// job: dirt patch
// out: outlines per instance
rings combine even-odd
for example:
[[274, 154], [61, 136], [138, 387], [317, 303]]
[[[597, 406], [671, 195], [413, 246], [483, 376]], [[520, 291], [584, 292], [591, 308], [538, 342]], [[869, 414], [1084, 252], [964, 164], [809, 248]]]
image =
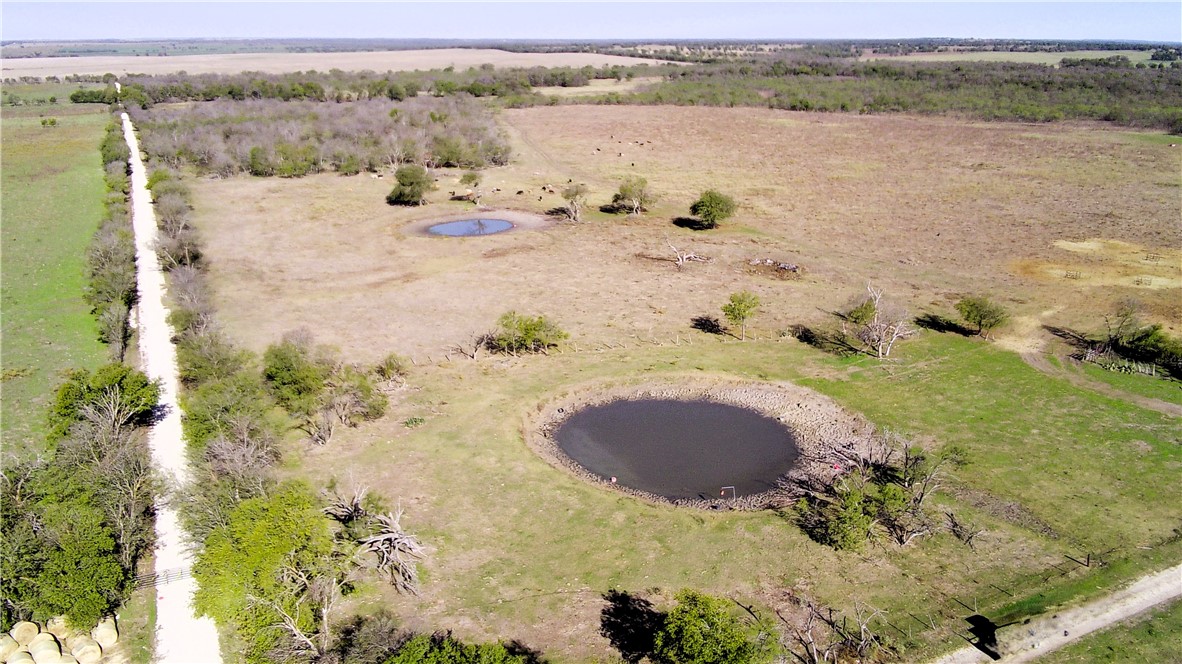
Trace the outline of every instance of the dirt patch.
[[1081, 286], [1119, 286], [1141, 289], [1170, 289], [1182, 287], [1182, 250], [1174, 248], [1152, 248], [1132, 243], [1106, 239], [1092, 239], [1083, 241], [1056, 240], [1052, 246], [1075, 255], [1072, 259], [1047, 261], [1028, 259], [1015, 262], [1014, 269], [1018, 274], [1035, 279], [1072, 282]]
[[835, 474], [832, 467], [820, 460], [830, 448], [853, 448], [864, 443], [873, 433], [873, 426], [859, 416], [847, 412], [829, 398], [813, 391], [787, 382], [763, 383], [717, 379], [688, 379], [683, 382], [660, 381], [631, 384], [608, 384], [584, 386], [539, 405], [524, 421], [524, 435], [529, 446], [552, 465], [564, 469], [589, 482], [649, 501], [702, 509], [764, 509], [784, 506], [797, 497], [792, 491], [782, 488], [737, 498], [708, 500], [690, 499], [671, 500], [662, 496], [612, 483], [589, 471], [566, 455], [553, 438], [553, 434], [567, 419], [580, 410], [621, 400], [652, 399], [689, 401], [700, 400], [740, 407], [774, 419], [792, 431], [800, 454], [796, 468], [782, 479], [788, 480], [797, 475], [830, 478]]

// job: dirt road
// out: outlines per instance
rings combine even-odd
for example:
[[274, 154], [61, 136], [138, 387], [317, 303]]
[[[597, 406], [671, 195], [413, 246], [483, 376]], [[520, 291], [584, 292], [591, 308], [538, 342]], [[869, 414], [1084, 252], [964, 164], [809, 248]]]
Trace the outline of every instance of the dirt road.
[[[1086, 635], [1136, 615], [1155, 606], [1182, 598], [1182, 565], [1178, 565], [1142, 578], [1131, 585], [1108, 596], [1072, 609], [1033, 619], [1029, 624], [1015, 625], [999, 632], [998, 649], [1005, 664], [1033, 661]], [[967, 646], [935, 661], [931, 664], [973, 664], [993, 661], [987, 654], [972, 646]]]
[[[137, 325], [142, 368], [149, 378], [159, 380], [161, 385], [161, 403], [167, 414], [153, 425], [149, 433], [149, 444], [154, 465], [170, 479], [180, 482], [187, 480], [185, 449], [177, 400], [177, 367], [171, 327], [167, 321], [168, 311], [164, 303], [165, 281], [154, 247], [157, 225], [137, 138], [127, 114], [122, 114], [125, 138], [131, 151], [132, 216], [136, 248], [138, 307]], [[221, 664], [215, 623], [207, 618], [195, 618], [191, 605], [196, 585], [190, 575], [192, 556], [184, 541], [176, 512], [163, 500], [157, 504], [155, 566], [157, 577], [155, 662], [172, 664]]]

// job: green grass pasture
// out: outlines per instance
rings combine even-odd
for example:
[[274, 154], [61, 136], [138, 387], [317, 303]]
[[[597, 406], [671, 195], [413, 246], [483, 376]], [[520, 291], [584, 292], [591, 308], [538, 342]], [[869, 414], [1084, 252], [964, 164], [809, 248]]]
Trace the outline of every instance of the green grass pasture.
[[86, 248], [101, 219], [104, 187], [98, 147], [108, 116], [103, 112], [75, 107], [57, 114], [57, 127], [41, 127], [39, 113], [31, 109], [5, 110], [2, 125], [2, 195], [0, 199], [0, 279], [3, 283], [0, 329], [0, 362], [4, 369], [1, 431], [5, 450], [20, 454], [36, 449], [37, 439], [44, 431], [45, 407], [65, 370], [81, 367], [92, 368], [103, 362], [106, 352], [97, 338], [97, 327], [83, 298]]
[[[426, 566], [424, 597], [400, 609], [479, 638], [519, 638], [542, 647], [594, 641], [601, 593], [614, 588], [666, 596], [686, 585], [768, 607], [790, 587], [846, 612], [859, 600], [889, 611], [890, 623], [879, 626], [912, 657], [955, 646], [971, 611], [996, 612], [1017, 598], [1040, 596], [1067, 602], [1084, 589], [1097, 593], [1180, 553], [1162, 544], [1178, 524], [1179, 512], [1169, 499], [1182, 460], [1175, 423], [1153, 412], [1126, 405], [1039, 373], [1010, 353], [978, 340], [931, 333], [904, 346], [892, 362], [834, 358], [796, 342], [700, 342], [691, 346], [644, 347], [504, 360], [451, 362], [415, 372], [415, 390], [376, 426], [356, 433], [365, 444], [341, 443], [329, 464], [307, 458], [301, 465], [318, 483], [334, 477], [367, 485], [407, 507], [406, 521], [435, 551]], [[651, 504], [586, 483], [538, 458], [522, 441], [523, 416], [555, 394], [624, 377], [675, 382], [700, 377], [788, 380], [807, 385], [928, 445], [959, 444], [969, 449], [975, 462], [955, 475], [952, 494], [939, 496], [935, 505], [977, 522], [989, 531], [975, 553], [943, 532], [908, 549], [874, 544], [861, 553], [837, 552], [808, 540], [793, 523], [790, 512], [704, 512]], [[1106, 576], [1065, 561], [1101, 549], [1113, 561], [1129, 559]], [[574, 646], [554, 653], [560, 661], [585, 661], [603, 652]], [[424, 417], [425, 424], [411, 430], [400, 424], [409, 417]], [[1147, 545], [1158, 557], [1135, 556]], [[409, 602], [390, 596], [365, 602]]]

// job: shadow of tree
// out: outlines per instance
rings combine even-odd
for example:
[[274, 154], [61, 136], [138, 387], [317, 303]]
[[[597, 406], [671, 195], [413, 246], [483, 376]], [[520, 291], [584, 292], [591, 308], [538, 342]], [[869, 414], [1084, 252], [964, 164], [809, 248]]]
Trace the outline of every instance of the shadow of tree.
[[673, 224], [678, 227], [698, 231], [708, 230], [713, 228], [714, 226], [708, 224], [702, 220], [690, 217], [678, 217], [673, 219]]
[[720, 335], [726, 334], [726, 329], [721, 323], [717, 317], [706, 315], [701, 315], [691, 319], [691, 324], [692, 328], [709, 334]]
[[801, 342], [828, 353], [839, 355], [854, 355], [862, 353], [862, 349], [853, 345], [843, 332], [837, 330], [827, 331], [814, 329], [804, 325], [799, 324], [792, 326], [789, 330], [790, 334]]
[[543, 657], [541, 651], [531, 648], [519, 640], [516, 639], [504, 644], [504, 646], [509, 655], [523, 658], [524, 664], [544, 664], [548, 661]]
[[943, 333], [953, 333], [965, 336], [973, 336], [977, 333], [958, 322], [937, 314], [929, 313], [925, 313], [915, 319], [915, 324], [922, 328]]
[[665, 613], [656, 610], [649, 601], [631, 594], [613, 589], [602, 595], [606, 604], [602, 610], [600, 632], [620, 654], [625, 661], [633, 664], [653, 655], [656, 633], [664, 625]]
[[1009, 625], [998, 625], [986, 617], [978, 614], [967, 617], [966, 621], [970, 626], [969, 632], [976, 640], [969, 643], [994, 660], [999, 660], [1001, 656], [998, 649], [997, 631], [1001, 628]]

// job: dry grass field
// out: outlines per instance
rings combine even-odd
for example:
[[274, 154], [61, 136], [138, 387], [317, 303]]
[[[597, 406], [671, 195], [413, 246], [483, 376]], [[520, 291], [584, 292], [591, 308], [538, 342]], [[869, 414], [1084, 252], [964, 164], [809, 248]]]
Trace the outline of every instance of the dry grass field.
[[313, 70], [326, 71], [334, 68], [349, 71], [369, 70], [383, 72], [440, 69], [451, 66], [461, 70], [488, 63], [500, 67], [571, 67], [615, 65], [629, 66], [653, 62], [647, 59], [588, 53], [516, 53], [494, 49], [451, 49], [325, 53], [271, 53], [209, 54], [185, 56], [105, 56], [57, 57], [5, 59], [0, 65], [3, 78], [62, 76], [73, 74], [100, 75], [110, 72], [119, 75], [134, 73], [149, 74], [164, 74], [182, 71], [192, 74], [214, 73], [231, 74], [247, 71], [278, 73]]
[[[476, 239], [436, 239], [405, 229], [412, 220], [466, 211], [472, 206], [446, 201], [460, 174], [443, 172], [432, 204], [421, 209], [392, 208], [383, 201], [391, 180], [328, 175], [292, 180], [242, 178], [201, 182], [196, 202], [211, 258], [220, 314], [241, 341], [257, 350], [299, 325], [323, 330], [322, 339], [368, 360], [392, 350], [417, 356], [440, 355], [444, 348], [486, 330], [505, 309], [544, 313], [572, 332], [574, 343], [674, 337], [685, 332], [691, 316], [715, 313], [730, 292], [748, 287], [766, 303], [754, 326], [766, 338], [794, 323], [818, 323], [873, 281], [918, 311], [950, 314], [954, 299], [969, 292], [990, 293], [1023, 318], [1093, 330], [1112, 301], [1135, 295], [1176, 335], [1182, 327], [1182, 309], [1178, 301], [1182, 149], [1135, 134], [1081, 126], [986, 124], [898, 116], [860, 117], [735, 109], [575, 107], [505, 111], [502, 116], [518, 147], [514, 165], [487, 172], [485, 206], [541, 213], [562, 203], [560, 196], [539, 191], [547, 183], [561, 188], [569, 179], [590, 185], [592, 208], [607, 202], [622, 176], [643, 175], [662, 198], [651, 212], [637, 219], [591, 212], [581, 224], [560, 222], [543, 231], [525, 230]], [[700, 191], [711, 186], [734, 195], [742, 207], [717, 231], [696, 233], [673, 225]], [[797, 263], [805, 269], [804, 278], [791, 282], [751, 274], [746, 262], [765, 257]], [[678, 273], [665, 240], [715, 259]], [[1086, 243], [1120, 249], [1119, 259], [1103, 251], [1081, 251]]]

